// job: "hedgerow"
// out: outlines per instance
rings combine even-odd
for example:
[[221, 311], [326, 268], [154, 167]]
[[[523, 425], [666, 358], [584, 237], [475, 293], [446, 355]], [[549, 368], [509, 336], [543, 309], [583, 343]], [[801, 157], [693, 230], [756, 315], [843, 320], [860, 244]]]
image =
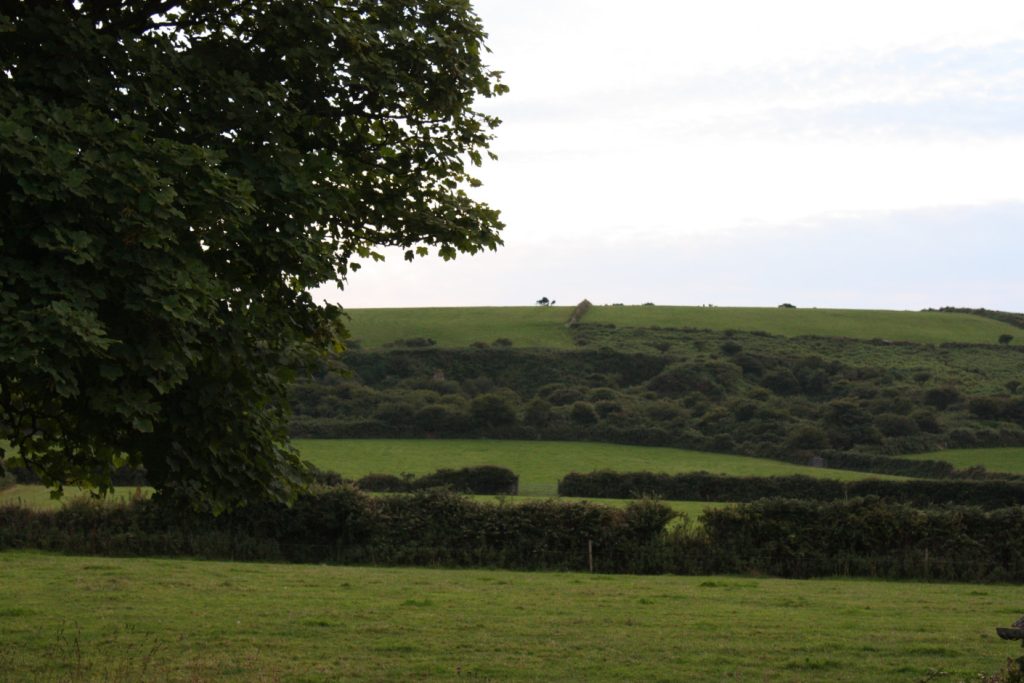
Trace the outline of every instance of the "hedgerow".
[[369, 496], [347, 485], [304, 495], [292, 506], [262, 503], [216, 517], [185, 513], [156, 499], [109, 506], [81, 501], [55, 511], [36, 511], [14, 506], [0, 507], [0, 548], [35, 548], [61, 552], [113, 555], [184, 556], [220, 559], [559, 570], [635, 573], [753, 573], [784, 577], [840, 575], [968, 581], [1024, 581], [1024, 506], [986, 510], [977, 507], [944, 505], [920, 508], [870, 497], [825, 502], [775, 498], [725, 508], [704, 510], [697, 525], [684, 520], [666, 529], [674, 513], [662, 504], [645, 498], [624, 509], [554, 500], [519, 503], [483, 504], [442, 489], [403, 495]]

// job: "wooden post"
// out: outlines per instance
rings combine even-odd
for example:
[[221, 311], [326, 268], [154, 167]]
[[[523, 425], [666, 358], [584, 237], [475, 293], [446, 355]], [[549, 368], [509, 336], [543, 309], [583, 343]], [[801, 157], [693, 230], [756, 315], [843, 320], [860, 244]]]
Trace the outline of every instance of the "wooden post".
[[588, 540], [587, 546], [588, 556], [588, 567], [590, 572], [593, 573], [594, 569], [593, 558], [593, 545], [592, 540]]

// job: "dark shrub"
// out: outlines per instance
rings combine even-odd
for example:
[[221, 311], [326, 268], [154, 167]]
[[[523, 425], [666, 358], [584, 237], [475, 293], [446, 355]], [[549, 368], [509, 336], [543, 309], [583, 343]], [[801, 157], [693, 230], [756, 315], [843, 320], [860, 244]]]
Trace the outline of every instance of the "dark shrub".
[[728, 340], [721, 344], [719, 348], [724, 354], [732, 356], [742, 351], [744, 347], [734, 340]]
[[598, 416], [594, 409], [593, 405], [587, 402], [582, 401], [578, 401], [572, 405], [570, 416], [572, 421], [578, 424], [595, 424], [598, 420]]
[[889, 413], [884, 413], [875, 417], [874, 422], [877, 429], [886, 436], [892, 437], [913, 436], [919, 432], [919, 426], [911, 417]]
[[369, 474], [356, 481], [358, 488], [364, 491], [373, 492], [384, 492], [393, 493], [408, 492], [412, 490], [412, 486], [411, 479], [388, 474]]
[[[614, 400], [619, 397], [618, 393], [614, 390], [606, 386], [601, 386], [590, 391], [589, 396], [589, 400], [593, 402], [605, 400]], [[601, 378], [606, 380], [606, 378]]]
[[943, 410], [963, 400], [960, 392], [957, 388], [950, 386], [929, 389], [924, 395], [923, 400], [927, 405]]
[[439, 432], [444, 433], [459, 432], [464, 425], [465, 419], [463, 415], [443, 405], [433, 404], [424, 407], [415, 413], [413, 422], [422, 432], [432, 433]]
[[830, 444], [829, 438], [825, 431], [818, 427], [813, 425], [801, 425], [792, 430], [787, 437], [786, 444], [786, 448], [794, 450], [820, 450], [827, 449]]
[[761, 385], [767, 388], [779, 395], [791, 395], [800, 392], [801, 388], [800, 382], [792, 371], [787, 368], [780, 368], [780, 369], [769, 372], [764, 375], [761, 381]]
[[677, 363], [668, 367], [649, 381], [647, 385], [650, 390], [666, 396], [682, 396], [692, 392], [698, 392], [706, 396], [715, 398], [723, 396], [729, 388], [735, 385], [741, 378], [741, 373], [735, 365], [724, 363], [687, 364]]
[[534, 398], [527, 404], [523, 418], [524, 423], [530, 426], [537, 427], [544, 427], [550, 422], [552, 415], [552, 408], [550, 403], [541, 398]]
[[552, 390], [545, 395], [539, 394], [550, 402], [553, 406], [561, 406], [568, 405], [583, 399], [584, 395], [582, 391], [574, 387], [565, 387], [563, 386]]
[[457, 470], [443, 469], [415, 480], [412, 485], [414, 489], [421, 489], [442, 486], [447, 486], [456, 492], [484, 495], [515, 495], [518, 491], [518, 476], [508, 469], [495, 466], [477, 466]]
[[601, 400], [593, 404], [596, 412], [601, 418], [605, 418], [610, 415], [623, 413], [622, 405], [618, 402], [613, 400]]
[[410, 348], [422, 348], [435, 346], [437, 342], [433, 339], [429, 338], [416, 337], [400, 341], [400, 344]]
[[470, 412], [475, 422], [480, 425], [489, 426], [504, 426], [516, 424], [516, 412], [509, 397], [501, 394], [492, 393], [490, 394], [483, 394], [473, 398], [470, 404]]
[[971, 398], [968, 403], [968, 407], [971, 413], [979, 418], [992, 420], [997, 419], [1003, 414], [1004, 402], [996, 397], [983, 396], [979, 397]]
[[942, 432], [936, 413], [932, 411], [921, 409], [913, 412], [911, 416], [918, 426], [921, 431], [933, 434]]

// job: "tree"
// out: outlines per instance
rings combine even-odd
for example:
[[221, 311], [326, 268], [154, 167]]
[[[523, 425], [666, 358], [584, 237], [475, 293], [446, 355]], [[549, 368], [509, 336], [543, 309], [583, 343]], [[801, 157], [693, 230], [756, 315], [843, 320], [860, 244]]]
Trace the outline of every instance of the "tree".
[[381, 259], [380, 247], [401, 247], [409, 260], [433, 250], [445, 260], [501, 245], [499, 213], [466, 194], [479, 183], [470, 172], [482, 162], [498, 120], [474, 109], [475, 99], [503, 93], [500, 74], [484, 66], [483, 28], [467, 0], [91, 0], [28, 3], [0, 1], [0, 376], [0, 453], [0, 465], [15, 456], [54, 486], [82, 482], [105, 489], [116, 466], [144, 464], [158, 489], [216, 510], [259, 496], [288, 500], [304, 482], [304, 465], [287, 442], [287, 385], [296, 372], [308, 370], [346, 337], [340, 308], [316, 302], [309, 290], [327, 282], [343, 283], [362, 261]]

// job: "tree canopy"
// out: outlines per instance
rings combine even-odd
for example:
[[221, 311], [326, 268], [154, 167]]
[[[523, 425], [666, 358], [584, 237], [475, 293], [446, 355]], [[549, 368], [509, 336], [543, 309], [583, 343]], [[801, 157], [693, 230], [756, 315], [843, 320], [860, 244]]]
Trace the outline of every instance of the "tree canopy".
[[311, 369], [326, 350], [339, 349], [345, 333], [341, 308], [315, 302], [310, 289], [332, 281], [340, 284], [363, 261], [380, 258], [381, 247], [401, 247], [409, 260], [433, 251], [445, 259], [501, 245], [499, 212], [467, 195], [499, 121], [475, 108], [478, 99], [504, 93], [499, 73], [483, 64], [485, 33], [468, 0], [90, 0], [39, 2], [0, 1], [0, 449], [0, 466], [14, 458], [31, 466], [50, 484], [84, 483], [105, 488], [115, 467], [143, 464], [156, 487], [217, 510], [256, 497], [290, 498], [305, 478], [301, 460], [287, 442], [287, 385], [295, 373]]

